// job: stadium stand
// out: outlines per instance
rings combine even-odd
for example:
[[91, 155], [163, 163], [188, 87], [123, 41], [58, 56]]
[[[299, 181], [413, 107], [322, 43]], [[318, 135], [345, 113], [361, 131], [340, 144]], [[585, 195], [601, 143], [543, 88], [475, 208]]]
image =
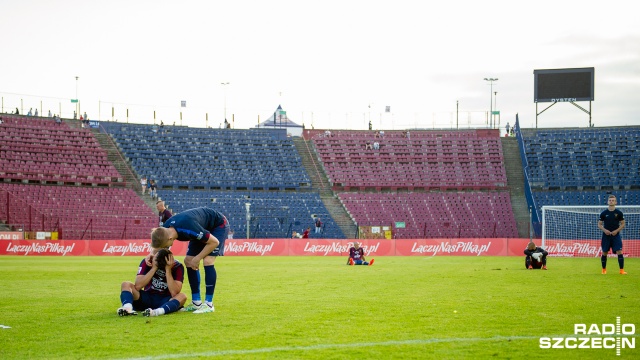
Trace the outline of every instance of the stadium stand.
[[[357, 224], [378, 226], [385, 225], [393, 227], [394, 238], [447, 238], [476, 237], [480, 238], [495, 237], [517, 237], [517, 231], [508, 192], [500, 191], [485, 192], [474, 191], [470, 192], [388, 193], [357, 193], [345, 192], [338, 195]], [[406, 224], [405, 228], [395, 228], [395, 222], [402, 222]]]
[[151, 227], [157, 226], [157, 216], [133, 190], [121, 188], [106, 188], [0, 183], [0, 194], [5, 195], [0, 203], [0, 215], [4, 219], [8, 219], [8, 226], [26, 231], [59, 231], [59, 239], [133, 239], [148, 238]]
[[[373, 131], [331, 131], [328, 137], [323, 130], [305, 131], [305, 137], [312, 139], [318, 155], [331, 182], [335, 189], [349, 191], [352, 187], [361, 190], [373, 189], [378, 190], [417, 189], [432, 190], [497, 189], [506, 186], [506, 177], [499, 134], [497, 130], [444, 131], [411, 131], [409, 137], [402, 131], [387, 131], [382, 137]], [[369, 149], [366, 144], [379, 143], [379, 149]]]
[[68, 185], [124, 186], [123, 179], [113, 165], [108, 161], [106, 151], [101, 148], [89, 130], [85, 129], [72, 129], [65, 123], [56, 124], [52, 119], [44, 118], [29, 118], [17, 116], [4, 115], [2, 129], [0, 133], [0, 180], [7, 182]]
[[[277, 238], [290, 237], [292, 231], [301, 232], [308, 227], [313, 228], [310, 237], [323, 238], [346, 238], [341, 230], [329, 215], [322, 201], [316, 192], [299, 192], [295, 193], [268, 191], [217, 191], [195, 190], [159, 190], [158, 194], [175, 214], [193, 207], [208, 206], [220, 211], [226, 215], [237, 238], [245, 238], [247, 231], [245, 203], [251, 203], [250, 210], [252, 217], [250, 224], [250, 238]], [[323, 231], [319, 234], [314, 233], [314, 216], [319, 216], [323, 223]]]
[[541, 206], [560, 205], [605, 205], [608, 194], [614, 194], [618, 197], [620, 205], [640, 205], [640, 127], [565, 129], [520, 129], [518, 122], [516, 128], [525, 175], [530, 194], [527, 198], [528, 205], [536, 210], [533, 219], [533, 227], [538, 237], [541, 233]]
[[199, 129], [175, 126], [162, 126], [102, 122], [101, 126], [114, 140], [139, 176], [145, 176], [157, 180], [160, 189], [250, 190], [293, 190], [310, 188], [310, 180], [301, 165], [300, 157], [295, 150], [292, 140], [287, 138], [285, 129], [269, 130], [260, 129], [246, 130], [216, 129]]
[[555, 129], [523, 130], [522, 135], [528, 166], [526, 169], [532, 189], [557, 190], [599, 190], [640, 189], [640, 184], [638, 180], [640, 173], [640, 127], [630, 127], [626, 128]]

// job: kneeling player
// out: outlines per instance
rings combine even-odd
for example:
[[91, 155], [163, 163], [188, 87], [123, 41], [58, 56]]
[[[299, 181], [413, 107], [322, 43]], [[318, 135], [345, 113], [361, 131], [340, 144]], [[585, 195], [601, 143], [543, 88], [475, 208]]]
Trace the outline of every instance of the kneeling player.
[[375, 259], [371, 259], [369, 262], [365, 261], [364, 253], [364, 249], [360, 248], [359, 243], [355, 241], [353, 245], [349, 250], [349, 254], [348, 265], [369, 265], [367, 266], [373, 265]]
[[174, 258], [170, 250], [161, 248], [154, 257], [152, 266], [148, 266], [145, 258], [141, 261], [136, 278], [135, 284], [127, 281], [122, 283], [120, 296], [122, 305], [117, 311], [119, 316], [137, 315], [136, 310], [140, 311], [144, 310], [144, 316], [158, 316], [177, 311], [183, 306], [187, 298], [181, 291], [184, 278], [184, 266]]
[[540, 247], [537, 247], [534, 242], [530, 242], [524, 252], [526, 256], [525, 261], [525, 265], [527, 269], [540, 269], [547, 270], [546, 264], [546, 260], [548, 253], [547, 251]]

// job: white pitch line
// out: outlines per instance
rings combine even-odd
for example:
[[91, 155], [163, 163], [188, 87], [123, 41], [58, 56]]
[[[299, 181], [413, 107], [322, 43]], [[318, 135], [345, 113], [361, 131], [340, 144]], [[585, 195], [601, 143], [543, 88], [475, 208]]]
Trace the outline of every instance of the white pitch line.
[[[276, 352], [303, 351], [309, 351], [329, 349], [337, 349], [367, 347], [380, 346], [411, 345], [418, 345], [436, 343], [459, 342], [501, 341], [504, 340], [523, 340], [538, 339], [542, 336], [497, 336], [488, 338], [453, 338], [431, 339], [402, 340], [378, 342], [335, 344], [322, 344], [306, 346], [277, 347], [242, 350], [225, 350], [197, 353], [167, 354], [156, 356], [129, 358], [119, 359], [122, 360], [151, 360], [174, 359], [197, 357], [212, 357], [230, 355], [237, 355], [260, 354]], [[549, 337], [559, 337], [572, 336], [574, 335], [545, 335]]]

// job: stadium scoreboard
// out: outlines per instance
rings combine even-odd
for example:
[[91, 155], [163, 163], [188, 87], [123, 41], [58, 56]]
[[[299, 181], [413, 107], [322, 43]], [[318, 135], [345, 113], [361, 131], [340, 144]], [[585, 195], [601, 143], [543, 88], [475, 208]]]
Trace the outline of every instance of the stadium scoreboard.
[[539, 70], [534, 70], [534, 102], [563, 102], [590, 101], [594, 101], [594, 67], [588, 68], [543, 69]]

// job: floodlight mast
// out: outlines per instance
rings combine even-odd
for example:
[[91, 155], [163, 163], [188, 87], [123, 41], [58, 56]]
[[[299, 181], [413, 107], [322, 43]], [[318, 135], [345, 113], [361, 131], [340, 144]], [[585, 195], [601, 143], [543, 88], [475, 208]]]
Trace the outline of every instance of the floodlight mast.
[[498, 81], [498, 78], [484, 78], [485, 81], [489, 81], [490, 83], [490, 110], [489, 125], [492, 129], [493, 127], [493, 92], [492, 88], [493, 82]]

